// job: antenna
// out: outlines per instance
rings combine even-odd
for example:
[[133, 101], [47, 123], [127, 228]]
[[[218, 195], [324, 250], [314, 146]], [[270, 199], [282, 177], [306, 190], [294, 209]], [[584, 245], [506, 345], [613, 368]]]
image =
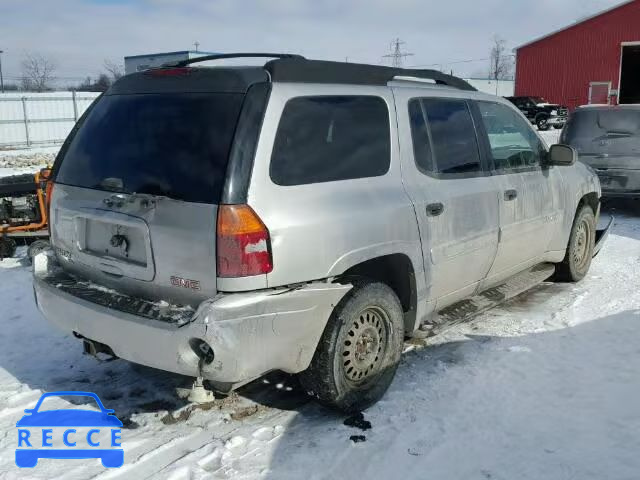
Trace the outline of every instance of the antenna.
[[403, 59], [406, 57], [413, 56], [413, 53], [406, 53], [401, 51], [401, 46], [406, 43], [397, 38], [391, 42], [391, 53], [384, 55], [383, 54], [383, 58], [390, 58], [392, 66], [396, 68], [403, 68]]
[[195, 50], [197, 53], [198, 51], [200, 43], [197, 41], [194, 42]]

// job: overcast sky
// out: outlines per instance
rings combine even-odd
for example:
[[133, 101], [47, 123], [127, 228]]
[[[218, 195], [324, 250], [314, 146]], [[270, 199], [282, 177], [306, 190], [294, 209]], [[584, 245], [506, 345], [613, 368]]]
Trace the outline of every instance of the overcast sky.
[[402, 47], [415, 55], [404, 60], [407, 66], [419, 65], [452, 70], [459, 75], [486, 75], [488, 68], [486, 59], [463, 63], [451, 63], [488, 57], [491, 37], [496, 33], [504, 38], [511, 48], [571, 23], [580, 18], [618, 4], [618, 0], [264, 0], [0, 0], [0, 47], [5, 81], [13, 81], [20, 73], [21, 58], [27, 52], [36, 52], [51, 58], [57, 65], [57, 76], [65, 83], [76, 83], [88, 75], [95, 76], [100, 72], [104, 58], [122, 63], [125, 55], [193, 49], [196, 41], [200, 43], [200, 50], [219, 52], [250, 51], [277, 51], [298, 53], [315, 58], [381, 63], [383, 55], [389, 53], [391, 39], [398, 37], [407, 43]]

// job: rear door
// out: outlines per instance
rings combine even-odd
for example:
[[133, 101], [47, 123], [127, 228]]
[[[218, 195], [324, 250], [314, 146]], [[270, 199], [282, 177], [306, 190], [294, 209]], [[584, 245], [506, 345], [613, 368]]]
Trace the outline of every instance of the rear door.
[[549, 243], [553, 234], [559, 226], [560, 219], [559, 210], [560, 201], [556, 194], [561, 191], [559, 183], [561, 179], [550, 169], [541, 167], [541, 161], [546, 151], [546, 147], [519, 113], [509, 106], [496, 102], [480, 101], [475, 103], [474, 110], [484, 133], [482, 137], [492, 164], [493, 180], [497, 186], [500, 215], [500, 231], [498, 251], [488, 276], [491, 279], [502, 279], [528, 267], [547, 251]]
[[216, 255], [215, 240], [217, 208], [222, 192], [229, 153], [244, 94], [233, 93], [204, 93], [159, 92], [106, 95], [99, 99], [61, 153], [56, 166], [52, 205], [51, 240], [65, 268], [101, 285], [148, 298], [193, 303], [216, 294]]
[[466, 100], [453, 98], [426, 98], [412, 95], [409, 89], [397, 89], [395, 93], [403, 150], [403, 180], [415, 206], [421, 235], [424, 265], [430, 290], [429, 298], [436, 301], [436, 308], [440, 309], [474, 293], [479, 282], [486, 276], [495, 256], [498, 239], [498, 202], [494, 184], [484, 167], [484, 159], [478, 145], [473, 120]]

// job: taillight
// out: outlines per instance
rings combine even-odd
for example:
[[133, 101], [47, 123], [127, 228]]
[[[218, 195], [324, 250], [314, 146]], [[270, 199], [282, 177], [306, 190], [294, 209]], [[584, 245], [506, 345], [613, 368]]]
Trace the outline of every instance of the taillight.
[[242, 277], [270, 273], [273, 268], [271, 253], [269, 232], [256, 213], [247, 205], [220, 205], [218, 209], [217, 226], [217, 276], [222, 277]]

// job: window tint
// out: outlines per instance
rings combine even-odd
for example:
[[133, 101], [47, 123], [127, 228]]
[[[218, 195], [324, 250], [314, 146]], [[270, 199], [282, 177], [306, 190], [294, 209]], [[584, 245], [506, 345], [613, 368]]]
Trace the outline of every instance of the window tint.
[[434, 172], [433, 162], [431, 149], [428, 130], [422, 107], [421, 100], [414, 99], [409, 102], [409, 112], [412, 138], [414, 150], [414, 155], [417, 166], [422, 170], [426, 172]]
[[481, 166], [476, 135], [471, 115], [466, 101], [451, 99], [423, 99], [422, 102], [426, 113], [432, 141], [434, 162], [436, 172], [446, 174], [473, 173], [481, 171]]
[[382, 98], [370, 96], [319, 96], [315, 97], [298, 97], [287, 102], [278, 128], [270, 168], [270, 176], [276, 184], [288, 186], [377, 176], [384, 175], [390, 167], [390, 129], [388, 108]]
[[243, 97], [237, 94], [214, 94], [169, 93], [165, 94], [142, 94], [103, 96], [92, 109], [73, 138], [56, 174], [56, 182], [88, 188], [129, 193], [144, 193], [166, 196], [180, 200], [205, 203], [219, 203], [224, 182], [229, 152]]
[[536, 166], [540, 164], [540, 159], [543, 149], [542, 145], [530, 126], [519, 114], [509, 107], [500, 104], [487, 102], [478, 102], [480, 113], [487, 133], [494, 162], [495, 170], [515, 169]]

